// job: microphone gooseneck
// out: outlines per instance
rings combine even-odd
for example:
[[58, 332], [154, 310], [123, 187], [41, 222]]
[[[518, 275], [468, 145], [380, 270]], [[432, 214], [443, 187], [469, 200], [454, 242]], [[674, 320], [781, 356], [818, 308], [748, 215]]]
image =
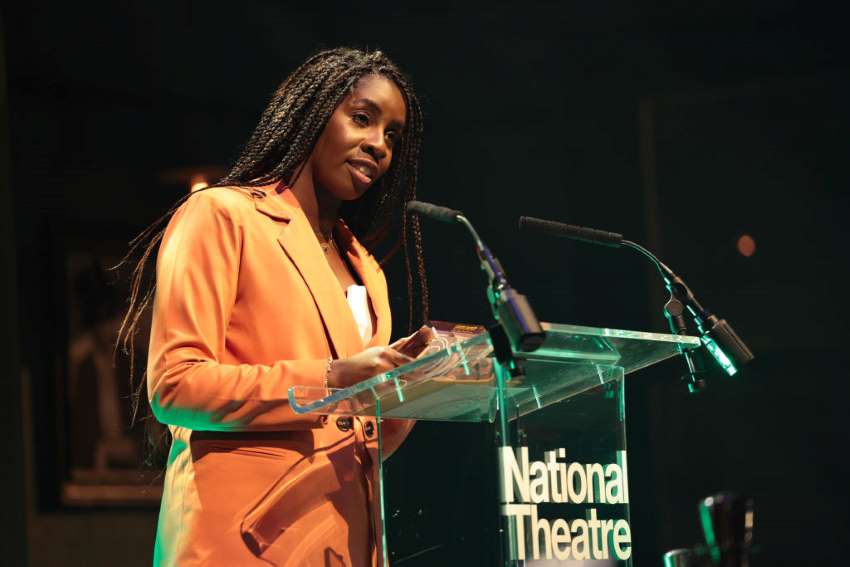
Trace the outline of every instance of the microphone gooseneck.
[[[712, 314], [699, 302], [682, 278], [677, 275], [654, 254], [639, 244], [623, 238], [621, 234], [530, 217], [519, 217], [519, 229], [537, 230], [554, 236], [565, 237], [590, 243], [616, 247], [624, 246], [637, 251], [652, 261], [658, 270], [671, 296], [665, 307], [665, 314], [670, 324], [671, 330], [675, 335], [687, 330], [681, 314], [687, 310], [697, 327], [700, 334], [700, 340], [719, 365], [730, 375], [737, 373], [736, 364], [741, 365], [750, 362], [755, 356], [735, 332], [727, 321]], [[689, 372], [688, 388], [692, 391], [698, 391], [702, 386], [702, 381], [696, 377], [693, 362], [689, 354], [683, 350], [682, 354], [686, 361]]]
[[458, 223], [464, 226], [473, 238], [482, 268], [489, 280], [488, 296], [494, 316], [505, 333], [513, 348], [518, 351], [529, 352], [536, 350], [543, 342], [545, 334], [537, 318], [526, 297], [511, 287], [500, 263], [480, 237], [470, 221], [460, 211], [420, 201], [409, 201], [406, 207], [408, 212], [416, 213], [443, 222]]

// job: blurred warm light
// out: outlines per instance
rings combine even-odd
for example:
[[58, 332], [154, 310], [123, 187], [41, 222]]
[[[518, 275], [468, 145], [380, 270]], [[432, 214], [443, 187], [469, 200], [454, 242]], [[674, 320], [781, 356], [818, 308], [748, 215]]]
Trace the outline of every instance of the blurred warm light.
[[206, 177], [201, 174], [196, 174], [191, 176], [190, 181], [191, 192], [195, 192], [208, 186], [209, 184]]
[[756, 245], [755, 240], [751, 236], [747, 234], [743, 234], [738, 238], [736, 246], [738, 251], [741, 255], [745, 257], [749, 257], [753, 256], [756, 250]]
[[158, 175], [161, 184], [170, 188], [183, 187], [187, 187], [194, 191], [208, 186], [215, 180], [222, 178], [228, 171], [220, 165], [199, 164], [162, 169]]

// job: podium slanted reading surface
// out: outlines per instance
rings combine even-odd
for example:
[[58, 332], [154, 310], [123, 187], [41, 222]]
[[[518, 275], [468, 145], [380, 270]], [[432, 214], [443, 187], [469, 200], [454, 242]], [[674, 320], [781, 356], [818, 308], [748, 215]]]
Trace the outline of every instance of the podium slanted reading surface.
[[[491, 338], [485, 331], [471, 336], [444, 331], [416, 361], [341, 390], [293, 385], [288, 394], [295, 412], [347, 416], [375, 416], [378, 427], [380, 534], [380, 564], [430, 565], [449, 536], [455, 546], [473, 546], [481, 552], [481, 565], [592, 565], [596, 567], [630, 565], [632, 536], [629, 515], [628, 460], [625, 439], [624, 376], [701, 345], [694, 337], [543, 323], [547, 339], [534, 353], [513, 353], [516, 368], [507, 368], [496, 359]], [[416, 509], [420, 517], [430, 504], [425, 493], [411, 485], [401, 494], [384, 494], [385, 475], [402, 474], [382, 459], [381, 417], [457, 423], [491, 424], [494, 458], [474, 473], [481, 477], [490, 475], [497, 506], [469, 513], [462, 498], [443, 503], [441, 515], [458, 528], [448, 536], [431, 536], [416, 527], [417, 515], [401, 511]], [[434, 479], [434, 483], [459, 482], [464, 479]], [[474, 532], [466, 524], [482, 524]]]

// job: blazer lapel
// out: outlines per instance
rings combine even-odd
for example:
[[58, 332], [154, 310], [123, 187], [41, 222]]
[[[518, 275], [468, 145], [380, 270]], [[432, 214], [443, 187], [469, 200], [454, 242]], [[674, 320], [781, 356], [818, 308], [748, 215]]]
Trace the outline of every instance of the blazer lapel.
[[277, 238], [282, 249], [292, 262], [305, 282], [311, 293], [322, 319], [334, 354], [341, 359], [363, 350], [356, 323], [337, 279], [329, 265], [307, 219], [291, 191], [285, 190], [276, 195], [272, 191], [261, 198], [255, 198], [255, 208], [271, 217], [289, 221], [283, 228]]
[[366, 346], [385, 345], [389, 343], [391, 332], [391, 317], [386, 279], [381, 275], [381, 269], [377, 261], [353, 235], [346, 225], [341, 220], [336, 227], [336, 234], [337, 240], [345, 251], [349, 262], [357, 273], [366, 288], [368, 296], [376, 317], [376, 328], [373, 332], [373, 337]]

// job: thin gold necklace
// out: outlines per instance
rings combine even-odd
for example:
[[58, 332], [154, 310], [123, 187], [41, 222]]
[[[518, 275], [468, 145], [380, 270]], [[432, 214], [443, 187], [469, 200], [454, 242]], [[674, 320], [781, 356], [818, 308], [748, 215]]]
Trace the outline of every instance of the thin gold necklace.
[[315, 234], [324, 253], [327, 254], [331, 248], [331, 247], [336, 248], [335, 240], [332, 235], [332, 233], [328, 236], [327, 236], [319, 231], [314, 231]]

